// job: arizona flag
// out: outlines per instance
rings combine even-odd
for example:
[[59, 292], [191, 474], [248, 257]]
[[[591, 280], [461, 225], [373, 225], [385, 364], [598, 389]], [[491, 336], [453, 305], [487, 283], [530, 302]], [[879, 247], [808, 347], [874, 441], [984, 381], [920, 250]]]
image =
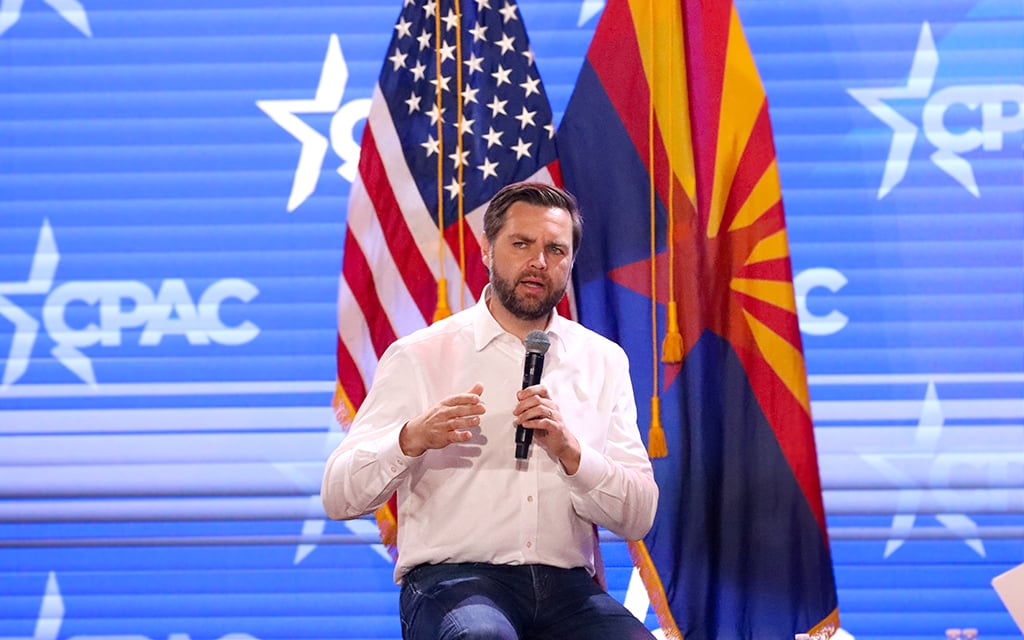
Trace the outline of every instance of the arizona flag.
[[[574, 273], [579, 321], [620, 343], [628, 351], [642, 419], [653, 425], [651, 447], [668, 454], [653, 460], [661, 495], [656, 521], [647, 538], [630, 546], [666, 636], [685, 640], [793, 638], [796, 632], [828, 637], [838, 626], [838, 608], [820, 484], [778, 174], [766, 98], [736, 12], [730, 0], [608, 0], [556, 139], [565, 185], [579, 198], [587, 228]], [[677, 351], [662, 364], [661, 340], [667, 328]]]

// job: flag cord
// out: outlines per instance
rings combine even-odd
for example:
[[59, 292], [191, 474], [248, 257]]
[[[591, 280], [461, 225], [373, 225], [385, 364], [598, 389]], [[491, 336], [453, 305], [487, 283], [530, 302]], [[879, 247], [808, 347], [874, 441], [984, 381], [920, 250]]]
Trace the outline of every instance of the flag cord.
[[667, 456], [665, 437], [660, 418], [659, 379], [659, 367], [657, 330], [656, 225], [655, 157], [654, 145], [655, 115], [654, 103], [656, 75], [654, 67], [656, 58], [654, 21], [655, 0], [651, 0], [649, 7], [648, 35], [649, 49], [648, 65], [649, 75], [648, 132], [649, 189], [650, 253], [652, 353], [653, 373], [652, 377], [651, 420], [648, 436], [648, 453], [651, 458]]
[[459, 2], [455, 2], [455, 13], [457, 22], [456, 31], [456, 76], [457, 120], [456, 130], [457, 144], [457, 157], [456, 162], [458, 177], [458, 227], [460, 278], [460, 309], [465, 309], [466, 269], [464, 194], [463, 190], [464, 178], [463, 151], [463, 134], [462, 130], [463, 116], [462, 74], [461, 8]]
[[451, 315], [447, 297], [447, 282], [445, 277], [444, 260], [445, 245], [444, 236], [443, 168], [444, 147], [443, 138], [442, 97], [441, 69], [442, 61], [441, 48], [442, 40], [440, 8], [435, 9], [435, 42], [434, 40], [436, 92], [435, 106], [437, 115], [438, 156], [437, 161], [437, 211], [439, 238], [438, 250], [439, 274], [437, 285], [437, 302], [433, 318], [434, 322]]
[[[681, 363], [683, 354], [683, 341], [679, 328], [674, 276], [675, 262], [675, 234], [674, 189], [675, 176], [673, 161], [673, 152], [676, 148], [675, 139], [676, 122], [674, 117], [669, 117], [666, 125], [668, 142], [665, 146], [667, 150], [668, 178], [667, 227], [668, 285], [667, 319], [665, 336], [662, 343], [662, 363]], [[674, 98], [677, 85], [675, 74], [675, 56], [669, 54], [670, 102], [674, 114], [676, 102]]]

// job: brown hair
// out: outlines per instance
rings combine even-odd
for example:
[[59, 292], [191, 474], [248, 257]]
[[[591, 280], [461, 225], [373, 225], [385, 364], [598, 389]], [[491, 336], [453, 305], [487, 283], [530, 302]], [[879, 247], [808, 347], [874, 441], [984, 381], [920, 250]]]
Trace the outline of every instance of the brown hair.
[[525, 202], [532, 205], [561, 209], [569, 212], [572, 223], [572, 247], [574, 257], [582, 237], [582, 219], [577, 201], [573, 195], [562, 189], [548, 184], [537, 182], [519, 182], [506, 185], [493, 196], [484, 214], [483, 228], [485, 236], [489, 244], [493, 245], [505, 222], [507, 212], [511, 205], [517, 202]]

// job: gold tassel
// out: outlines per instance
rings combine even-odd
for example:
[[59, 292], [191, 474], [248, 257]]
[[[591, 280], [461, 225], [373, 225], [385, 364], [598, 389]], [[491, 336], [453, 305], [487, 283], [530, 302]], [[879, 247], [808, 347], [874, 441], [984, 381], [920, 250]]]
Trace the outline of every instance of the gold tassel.
[[683, 354], [683, 340], [678, 326], [677, 309], [677, 305], [675, 301], [668, 302], [668, 324], [665, 337], [662, 344], [662, 356], [661, 361], [664, 363], [681, 363]]
[[661, 425], [660, 410], [660, 398], [657, 396], [652, 396], [651, 401], [651, 423], [648, 436], [648, 453], [650, 458], [663, 458], [667, 456], [667, 446], [665, 434]]
[[438, 300], [433, 319], [434, 322], [448, 317], [452, 315], [447, 298], [447, 282], [445, 278], [440, 278], [438, 281]]

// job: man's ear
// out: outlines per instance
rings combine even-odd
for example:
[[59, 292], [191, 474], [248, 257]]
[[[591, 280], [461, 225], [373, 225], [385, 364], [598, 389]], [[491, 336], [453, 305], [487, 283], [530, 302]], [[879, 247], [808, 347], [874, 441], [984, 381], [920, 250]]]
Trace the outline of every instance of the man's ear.
[[490, 270], [492, 265], [491, 248], [486, 237], [486, 233], [480, 236], [479, 244], [481, 249], [481, 256], [484, 267]]

